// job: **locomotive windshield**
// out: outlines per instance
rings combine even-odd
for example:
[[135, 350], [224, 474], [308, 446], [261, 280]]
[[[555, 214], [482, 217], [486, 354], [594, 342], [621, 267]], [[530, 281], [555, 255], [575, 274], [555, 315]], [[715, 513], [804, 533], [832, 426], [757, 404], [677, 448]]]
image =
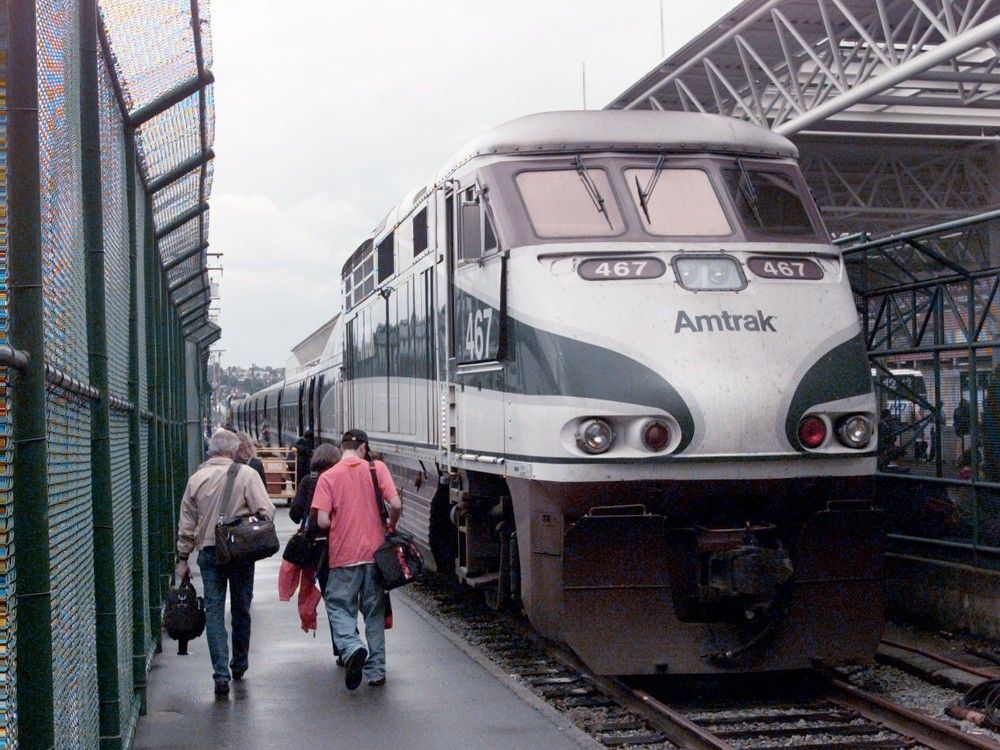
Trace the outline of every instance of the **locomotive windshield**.
[[625, 169], [625, 176], [628, 187], [645, 228], [649, 233], [661, 236], [726, 236], [732, 234], [732, 229], [706, 172], [699, 169], [663, 169], [659, 164], [656, 169]]
[[736, 168], [723, 170], [727, 184], [741, 219], [748, 232], [755, 235], [803, 236], [814, 237], [817, 232], [805, 208], [796, 185], [790, 175], [782, 172], [746, 167], [741, 160], [737, 160]]
[[624, 229], [624, 223], [606, 170], [582, 166], [571, 169], [520, 172], [515, 178], [517, 186], [535, 233], [542, 238], [593, 237], [618, 235]]

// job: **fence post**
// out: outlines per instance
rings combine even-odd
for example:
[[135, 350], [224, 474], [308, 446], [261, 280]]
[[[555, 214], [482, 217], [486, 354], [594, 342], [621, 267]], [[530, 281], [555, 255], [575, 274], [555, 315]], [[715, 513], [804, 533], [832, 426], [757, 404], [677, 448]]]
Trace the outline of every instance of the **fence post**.
[[159, 402], [159, 373], [161, 332], [159, 328], [158, 266], [152, 221], [151, 201], [145, 196], [146, 203], [144, 234], [145, 256], [144, 293], [146, 302], [147, 376], [147, 403], [152, 416], [147, 429], [149, 492], [147, 513], [148, 523], [147, 535], [148, 551], [149, 621], [156, 652], [162, 651], [161, 607], [162, 599], [160, 572], [162, 560], [161, 516], [160, 512], [163, 494], [160, 453], [161, 442], [159, 433], [162, 411]]
[[29, 354], [30, 366], [12, 379], [14, 517], [17, 537], [24, 542], [17, 547], [15, 592], [17, 621], [22, 638], [18, 638], [16, 672], [18, 739], [21, 750], [51, 750], [54, 746], [54, 718], [47, 464], [44, 328], [40, 202], [36, 3], [15, 1], [3, 4], [8, 16], [9, 42], [7, 94], [8, 108], [7, 143], [8, 191], [8, 270], [10, 291], [10, 340], [13, 347]]
[[133, 406], [129, 424], [132, 542], [132, 582], [133, 652], [133, 680], [136, 694], [139, 698], [141, 715], [146, 714], [146, 616], [143, 597], [145, 573], [143, 550], [145, 542], [142, 532], [142, 491], [141, 432], [139, 351], [146, 342], [140, 342], [138, 326], [138, 253], [140, 240], [138, 223], [136, 195], [136, 148], [134, 130], [125, 125], [125, 155], [127, 202], [129, 221], [129, 347], [128, 398]]
[[86, 297], [90, 385], [99, 391], [99, 398], [93, 405], [91, 467], [95, 592], [97, 615], [97, 665], [101, 748], [121, 748], [121, 712], [118, 667], [118, 620], [115, 584], [116, 570], [114, 555], [114, 520], [111, 477], [109, 391], [100, 131], [99, 110], [97, 17], [96, 0], [80, 0], [80, 110], [82, 157], [81, 166], [84, 245], [86, 252]]

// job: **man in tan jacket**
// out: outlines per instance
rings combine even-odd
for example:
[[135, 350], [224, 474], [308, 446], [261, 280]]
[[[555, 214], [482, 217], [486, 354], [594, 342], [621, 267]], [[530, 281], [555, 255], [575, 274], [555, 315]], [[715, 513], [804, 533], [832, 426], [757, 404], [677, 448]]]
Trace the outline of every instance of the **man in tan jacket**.
[[[215, 693], [221, 697], [229, 694], [230, 667], [233, 679], [241, 680], [247, 669], [251, 627], [250, 608], [253, 595], [254, 563], [232, 563], [223, 565], [215, 563], [215, 529], [220, 517], [274, 517], [275, 509], [257, 472], [248, 466], [233, 464], [240, 440], [233, 432], [219, 429], [209, 439], [208, 458], [189, 479], [181, 502], [177, 539], [178, 562], [175, 571], [178, 581], [190, 577], [188, 556], [198, 549], [198, 564], [203, 581], [206, 616], [206, 632], [214, 673]], [[227, 583], [230, 587], [233, 662], [229, 663], [229, 647], [225, 621], [225, 606]], [[230, 466], [237, 466], [230, 497], [224, 497]]]

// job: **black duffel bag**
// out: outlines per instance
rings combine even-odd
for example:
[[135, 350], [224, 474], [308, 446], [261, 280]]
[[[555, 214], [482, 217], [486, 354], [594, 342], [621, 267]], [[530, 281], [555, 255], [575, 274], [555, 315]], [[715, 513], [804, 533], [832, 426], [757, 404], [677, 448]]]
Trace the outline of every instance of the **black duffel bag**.
[[235, 505], [231, 497], [236, 476], [242, 465], [234, 462], [227, 471], [227, 480], [223, 495], [224, 500], [230, 504], [226, 515], [221, 515], [215, 530], [215, 563], [220, 565], [248, 563], [264, 559], [273, 555], [280, 550], [280, 545], [274, 525], [272, 520], [252, 516], [248, 518], [234, 517]]
[[[398, 531], [386, 534], [384, 543], [374, 552], [374, 561], [383, 590], [388, 591], [409, 583], [416, 579], [424, 570], [424, 563], [414, 540], [410, 535]], [[374, 462], [370, 461], [369, 465], [371, 478], [373, 483], [377, 507], [383, 525], [388, 525], [388, 513], [378, 479]]]
[[299, 529], [291, 536], [286, 544], [283, 554], [283, 559], [299, 567], [317, 569], [323, 557], [327, 552], [327, 540], [321, 531], [319, 536], [311, 524], [308, 515], [301, 523]]
[[185, 578], [178, 587], [169, 589], [163, 616], [163, 625], [169, 636], [178, 641], [178, 655], [187, 655], [187, 645], [189, 641], [201, 636], [205, 629], [206, 617], [203, 598], [199, 596], [190, 580]]
[[386, 592], [409, 583], [416, 579], [424, 570], [424, 563], [414, 540], [410, 535], [398, 531], [386, 535], [385, 542], [374, 552], [374, 559], [383, 588]]

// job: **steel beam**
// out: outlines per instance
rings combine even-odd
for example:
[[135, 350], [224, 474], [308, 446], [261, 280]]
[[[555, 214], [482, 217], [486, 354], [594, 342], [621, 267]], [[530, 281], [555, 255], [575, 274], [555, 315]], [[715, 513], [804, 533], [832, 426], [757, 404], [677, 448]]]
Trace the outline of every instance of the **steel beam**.
[[200, 202], [199, 204], [184, 212], [160, 228], [156, 230], [155, 237], [158, 240], [171, 233], [193, 219], [199, 217], [209, 209], [208, 202]]
[[149, 181], [146, 187], [147, 192], [154, 193], [172, 184], [196, 169], [205, 165], [216, 157], [213, 149], [208, 149], [185, 160], [169, 171]]
[[157, 115], [161, 114], [190, 96], [200, 91], [214, 82], [214, 77], [210, 69], [182, 83], [145, 105], [135, 110], [129, 117], [128, 124], [134, 128], [139, 128]]
[[205, 268], [201, 268], [170, 284], [168, 288], [168, 294], [171, 294], [192, 281], [197, 279], [207, 272]]
[[15, 668], [17, 691], [16, 719], [19, 747], [23, 750], [52, 750], [54, 746], [54, 710], [48, 478], [46, 415], [43, 273], [39, 147], [36, 2], [6, 2], [8, 34], [7, 83], [8, 253], [10, 343], [14, 350], [23, 351], [32, 365], [10, 380], [13, 421], [13, 514], [17, 524], [16, 563], [17, 582], [15, 590], [17, 628], [24, 637], [18, 638]]
[[190, 258], [194, 257], [203, 250], [207, 250], [210, 243], [204, 242], [182, 253], [163, 265], [163, 271], [168, 272]]
[[210, 292], [210, 287], [205, 286], [187, 295], [174, 303], [178, 308], [182, 306], [186, 303], [207, 292]]
[[[990, 19], [913, 57], [909, 60], [874, 77], [862, 84], [846, 91], [775, 128], [775, 132], [785, 135], [791, 135], [842, 112], [846, 109], [894, 86], [904, 82], [937, 65], [945, 63], [970, 50], [1000, 36], [1000, 15]], [[914, 106], [920, 105], [914, 101]]]

